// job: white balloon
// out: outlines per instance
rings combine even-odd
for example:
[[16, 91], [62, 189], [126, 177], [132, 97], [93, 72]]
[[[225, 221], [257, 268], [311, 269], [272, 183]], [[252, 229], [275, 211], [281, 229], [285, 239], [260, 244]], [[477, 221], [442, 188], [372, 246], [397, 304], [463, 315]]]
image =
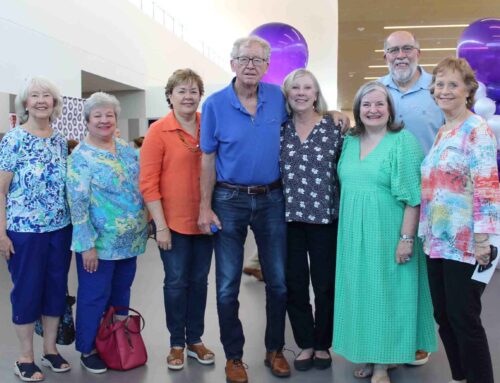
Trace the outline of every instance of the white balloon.
[[478, 82], [479, 87], [478, 88], [476, 91], [475, 96], [475, 101], [476, 101], [482, 98], [486, 97], [487, 92], [485, 84], [481, 82]]
[[494, 115], [488, 119], [487, 122], [488, 126], [491, 128], [494, 133], [496, 137], [498, 146], [500, 147], [500, 115]]
[[483, 98], [478, 99], [474, 105], [474, 111], [481, 116], [487, 120], [492, 116], [493, 116], [496, 110], [496, 106], [495, 102], [491, 99], [487, 97], [483, 97]]

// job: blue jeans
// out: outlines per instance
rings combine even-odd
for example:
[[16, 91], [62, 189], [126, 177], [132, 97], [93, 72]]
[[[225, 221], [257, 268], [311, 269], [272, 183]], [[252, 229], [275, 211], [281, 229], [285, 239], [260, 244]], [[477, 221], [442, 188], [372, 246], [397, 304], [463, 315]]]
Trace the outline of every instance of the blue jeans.
[[262, 270], [266, 283], [266, 311], [267, 321], [265, 335], [265, 345], [268, 352], [281, 350], [284, 345], [284, 336], [287, 294], [285, 276], [286, 254], [286, 226], [284, 218], [284, 199], [281, 187], [266, 194], [252, 195], [234, 190], [217, 187], [214, 190], [212, 207], [222, 224], [222, 229], [215, 236], [217, 305], [219, 320], [221, 339], [227, 359], [241, 359], [243, 355], [244, 335], [238, 315], [239, 304], [238, 297], [242, 272], [244, 247], [248, 226], [250, 226], [255, 236]]
[[213, 241], [211, 236], [205, 235], [186, 235], [171, 231], [172, 237], [172, 247], [169, 251], [160, 249], [160, 253], [165, 272], [164, 285], [164, 302], [167, 326], [170, 333], [170, 347], [180, 347], [201, 342], [201, 337], [204, 331], [204, 319], [207, 295], [207, 281], [213, 249]]

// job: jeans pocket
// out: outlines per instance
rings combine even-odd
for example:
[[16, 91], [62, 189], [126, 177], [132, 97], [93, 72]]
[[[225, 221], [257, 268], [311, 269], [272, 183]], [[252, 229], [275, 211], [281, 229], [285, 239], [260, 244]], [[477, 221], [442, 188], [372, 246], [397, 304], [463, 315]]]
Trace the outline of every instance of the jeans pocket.
[[276, 203], [279, 203], [284, 202], [284, 196], [282, 187], [271, 191], [267, 194], [268, 198], [272, 201]]
[[235, 197], [237, 195], [238, 191], [238, 190], [229, 189], [223, 188], [216, 188], [213, 194], [213, 198], [218, 201], [228, 201]]

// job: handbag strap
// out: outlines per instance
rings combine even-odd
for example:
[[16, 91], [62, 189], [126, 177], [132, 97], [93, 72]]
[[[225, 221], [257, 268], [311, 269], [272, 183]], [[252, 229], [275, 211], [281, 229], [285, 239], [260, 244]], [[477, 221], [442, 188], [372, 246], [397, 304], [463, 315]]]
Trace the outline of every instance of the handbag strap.
[[[109, 324], [110, 323], [115, 323], [113, 315], [114, 316], [117, 311], [131, 311], [136, 314], [140, 319], [142, 325], [138, 331], [131, 331], [128, 327], [128, 318], [131, 316], [129, 315], [124, 319], [118, 321], [124, 324], [123, 325], [126, 329], [132, 333], [141, 333], [145, 326], [145, 320], [143, 316], [136, 310], [132, 308], [123, 306], [111, 306], [106, 314], [103, 322], [107, 320]], [[118, 328], [114, 328], [113, 332], [119, 329]]]

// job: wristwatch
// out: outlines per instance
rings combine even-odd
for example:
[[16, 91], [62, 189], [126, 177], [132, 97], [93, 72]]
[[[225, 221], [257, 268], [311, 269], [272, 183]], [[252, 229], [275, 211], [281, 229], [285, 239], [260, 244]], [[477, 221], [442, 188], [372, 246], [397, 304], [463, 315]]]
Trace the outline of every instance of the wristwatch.
[[409, 242], [414, 242], [414, 236], [409, 235], [405, 234], [401, 234], [399, 239], [400, 241]]

